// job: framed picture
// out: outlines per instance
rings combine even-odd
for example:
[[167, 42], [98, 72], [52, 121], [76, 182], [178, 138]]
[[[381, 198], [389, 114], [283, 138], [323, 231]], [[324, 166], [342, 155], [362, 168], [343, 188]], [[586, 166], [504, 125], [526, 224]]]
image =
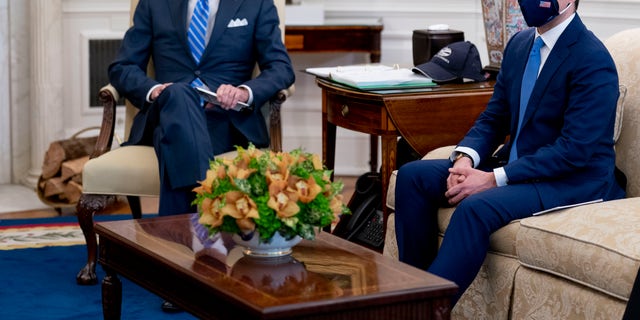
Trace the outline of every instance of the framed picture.
[[503, 51], [508, 41], [515, 33], [528, 27], [523, 17], [517, 0], [481, 0], [482, 5], [483, 17], [489, 60], [490, 64], [484, 69], [497, 72], [500, 68], [503, 57]]

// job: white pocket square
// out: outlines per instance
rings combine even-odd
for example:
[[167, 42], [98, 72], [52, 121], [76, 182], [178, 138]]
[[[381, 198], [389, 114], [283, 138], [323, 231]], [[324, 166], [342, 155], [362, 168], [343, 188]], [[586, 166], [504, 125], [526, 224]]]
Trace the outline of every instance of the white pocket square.
[[246, 19], [246, 18], [241, 19], [235, 18], [237, 19], [232, 19], [227, 26], [229, 28], [240, 27], [249, 25]]

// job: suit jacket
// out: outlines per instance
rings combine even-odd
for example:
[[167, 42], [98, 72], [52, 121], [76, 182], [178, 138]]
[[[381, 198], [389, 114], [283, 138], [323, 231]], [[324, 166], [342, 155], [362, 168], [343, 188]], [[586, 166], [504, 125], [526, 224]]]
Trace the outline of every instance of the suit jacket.
[[[146, 100], [146, 95], [153, 86], [161, 83], [178, 82], [191, 83], [197, 76], [214, 91], [222, 84], [228, 83], [236, 86], [244, 84], [252, 88], [254, 105], [261, 106], [280, 90], [288, 87], [295, 81], [290, 59], [283, 44], [276, 7], [271, 0], [221, 0], [210, 39], [199, 64], [193, 60], [188, 44], [187, 36], [188, 0], [140, 0], [133, 18], [133, 26], [126, 32], [122, 46], [116, 58], [109, 68], [110, 83], [140, 110], [131, 129], [129, 144], [136, 144], [142, 139], [149, 104]], [[254, 108], [254, 112], [249, 114], [229, 112], [230, 121], [251, 141], [258, 145], [268, 145], [268, 134], [259, 108]], [[147, 76], [146, 69], [151, 58], [155, 71], [155, 79]], [[252, 80], [252, 74], [257, 61], [261, 71], [258, 77]]]
[[[503, 166], [510, 184], [523, 183], [535, 183], [545, 208], [602, 198], [606, 200], [624, 197], [624, 192], [614, 179], [615, 159], [613, 133], [617, 100], [619, 93], [617, 72], [613, 60], [604, 46], [585, 26], [577, 14], [559, 38], [549, 55], [539, 75], [527, 106], [517, 144], [519, 159]], [[508, 136], [515, 137], [518, 124], [519, 103], [522, 77], [536, 31], [531, 28], [515, 34], [506, 47], [500, 72], [497, 78], [494, 93], [485, 110], [459, 145], [469, 147], [477, 151], [483, 161], [489, 159], [492, 153]], [[510, 140], [496, 155], [501, 159], [507, 159], [511, 144]]]

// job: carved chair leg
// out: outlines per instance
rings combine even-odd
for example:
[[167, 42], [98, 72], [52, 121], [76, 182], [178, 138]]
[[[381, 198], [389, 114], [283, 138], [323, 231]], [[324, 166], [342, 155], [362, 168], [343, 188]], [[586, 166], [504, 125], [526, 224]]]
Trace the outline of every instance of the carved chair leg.
[[88, 257], [86, 265], [79, 272], [76, 277], [77, 283], [81, 285], [93, 285], [97, 284], [96, 268], [97, 254], [97, 242], [96, 235], [94, 231], [94, 224], [93, 217], [95, 213], [104, 210], [110, 201], [108, 200], [114, 196], [103, 195], [83, 194], [80, 199], [76, 207], [78, 221], [86, 241]]

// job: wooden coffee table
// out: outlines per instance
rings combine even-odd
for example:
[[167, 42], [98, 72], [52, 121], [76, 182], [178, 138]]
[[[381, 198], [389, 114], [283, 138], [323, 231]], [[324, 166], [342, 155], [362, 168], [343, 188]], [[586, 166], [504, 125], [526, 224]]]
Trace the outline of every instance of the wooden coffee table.
[[119, 319], [121, 314], [122, 287], [118, 275], [125, 277], [165, 299], [173, 302], [197, 317], [205, 319], [450, 319], [450, 298], [458, 289], [454, 283], [410, 266], [324, 232], [313, 241], [304, 240], [295, 247], [291, 256], [280, 258], [259, 258], [245, 257], [241, 249], [234, 245], [229, 237], [221, 236], [215, 241], [203, 241], [198, 236], [195, 218], [191, 213], [176, 216], [105, 222], [96, 223], [95, 230], [99, 237], [100, 261], [106, 273], [102, 283], [104, 319]]

